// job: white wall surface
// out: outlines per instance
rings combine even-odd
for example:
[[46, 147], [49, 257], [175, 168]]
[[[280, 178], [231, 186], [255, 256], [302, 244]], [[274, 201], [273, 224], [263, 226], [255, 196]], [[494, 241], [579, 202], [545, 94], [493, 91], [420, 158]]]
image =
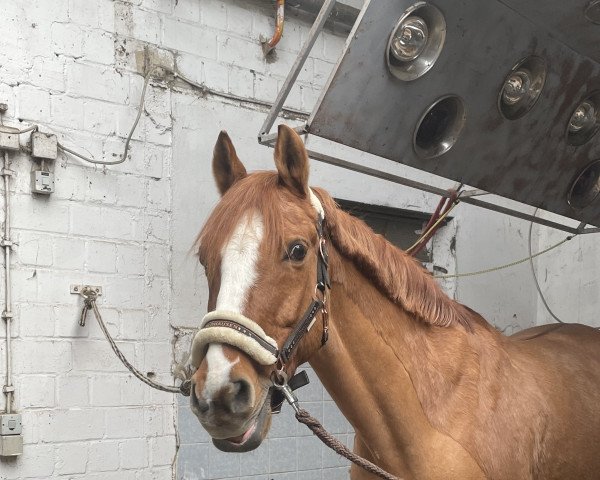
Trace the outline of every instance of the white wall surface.
[[[170, 382], [172, 366], [185, 353], [190, 337], [206, 309], [207, 289], [190, 249], [203, 222], [218, 199], [210, 171], [212, 148], [220, 129], [227, 129], [248, 169], [272, 169], [272, 150], [258, 145], [255, 139], [267, 111], [255, 103], [273, 100], [311, 26], [290, 18], [275, 57], [266, 62], [256, 39], [274, 28], [270, 1], [198, 0], [68, 0], [16, 2], [0, 0], [0, 101], [9, 104], [6, 125], [38, 123], [42, 131], [56, 132], [63, 145], [108, 161], [121, 153], [124, 139], [138, 109], [144, 62], [175, 66], [213, 93], [201, 93], [180, 82], [152, 81], [141, 123], [133, 139], [130, 157], [122, 166], [93, 167], [62, 153], [53, 167], [56, 177], [56, 192], [47, 198], [29, 194], [30, 157], [24, 153], [10, 156], [16, 171], [13, 218], [15, 327], [14, 331], [15, 405], [24, 417], [24, 455], [14, 461], [0, 461], [0, 479], [59, 478], [103, 480], [233, 478], [276, 479], [347, 478], [347, 465], [295, 423], [287, 408], [275, 422], [268, 442], [255, 452], [243, 456], [218, 453], [192, 416], [184, 399], [153, 391], [133, 378], [118, 362], [91, 317], [84, 329], [77, 325], [82, 300], [69, 294], [70, 283], [102, 284], [101, 311], [124, 353], [144, 372], [154, 372], [159, 380]], [[434, 263], [451, 271], [473, 271], [526, 256], [527, 223], [462, 205], [434, 242]], [[508, 333], [543, 319], [526, 265], [511, 270], [446, 283], [448, 290]], [[585, 322], [597, 303], [598, 289], [595, 241], [591, 238], [571, 243], [568, 257], [561, 248], [540, 267], [543, 287], [567, 313], [575, 310], [574, 299], [581, 301], [577, 318]], [[340, 198], [430, 212], [438, 201], [433, 196], [314, 162], [310, 180]], [[342, 47], [344, 39], [327, 32], [319, 40], [287, 102], [290, 107], [309, 112]], [[351, 443], [351, 430], [317, 381], [300, 393], [307, 408], [344, 440]], [[408, 169], [387, 161], [342, 149], [344, 156], [400, 175]], [[554, 283], [563, 278], [578, 278], [565, 288]], [[0, 353], [4, 359], [4, 340], [0, 332]]]

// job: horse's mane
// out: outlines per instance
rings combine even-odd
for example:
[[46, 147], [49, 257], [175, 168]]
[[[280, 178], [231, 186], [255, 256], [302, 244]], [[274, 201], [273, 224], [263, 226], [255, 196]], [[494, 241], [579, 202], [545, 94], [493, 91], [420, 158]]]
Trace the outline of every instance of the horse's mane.
[[321, 189], [314, 188], [322, 202], [325, 210], [326, 223], [331, 241], [339, 253], [351, 260], [364, 275], [376, 284], [389, 299], [428, 324], [444, 327], [459, 324], [471, 330], [471, 316], [466, 308], [448, 297], [437, 283], [418, 261], [390, 243], [381, 235], [375, 233], [361, 220], [354, 217], [340, 209], [330, 195]]

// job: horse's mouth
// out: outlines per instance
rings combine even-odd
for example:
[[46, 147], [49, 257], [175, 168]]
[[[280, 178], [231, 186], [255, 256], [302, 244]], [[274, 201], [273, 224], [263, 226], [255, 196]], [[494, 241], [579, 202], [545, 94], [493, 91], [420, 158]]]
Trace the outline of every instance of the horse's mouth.
[[212, 439], [214, 445], [220, 450], [226, 452], [247, 452], [256, 449], [262, 442], [270, 426], [271, 413], [270, 404], [270, 395], [267, 396], [259, 413], [255, 419], [244, 433], [238, 436], [225, 439]]

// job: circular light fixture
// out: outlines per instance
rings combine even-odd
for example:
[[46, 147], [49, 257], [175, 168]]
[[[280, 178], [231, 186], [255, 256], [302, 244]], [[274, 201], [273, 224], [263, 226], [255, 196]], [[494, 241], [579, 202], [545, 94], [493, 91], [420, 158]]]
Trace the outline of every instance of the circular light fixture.
[[586, 143], [600, 131], [600, 91], [596, 91], [589, 95], [577, 105], [571, 116], [567, 126], [567, 143], [571, 145], [579, 146]]
[[591, 0], [585, 11], [585, 15], [588, 20], [593, 23], [600, 25], [600, 0]]
[[453, 95], [449, 95], [438, 100], [425, 111], [418, 123], [413, 136], [413, 146], [417, 155], [424, 159], [434, 158], [444, 154], [452, 148], [456, 142], [466, 122], [466, 112], [463, 101], [460, 97]]
[[398, 60], [404, 62], [411, 61], [417, 58], [423, 51], [427, 43], [428, 37], [428, 26], [422, 18], [415, 16], [411, 16], [406, 19], [395, 32], [391, 42], [391, 54]]
[[570, 206], [576, 209], [582, 209], [588, 206], [597, 199], [600, 193], [600, 160], [596, 160], [586, 167], [576, 178], [573, 182], [570, 190], [568, 194], [567, 200]]
[[393, 30], [389, 38], [386, 51], [386, 58], [388, 67], [393, 75], [403, 81], [409, 81], [414, 80], [425, 74], [434, 64], [442, 51], [446, 34], [446, 21], [438, 8], [425, 2], [417, 2], [403, 13]]
[[522, 117], [534, 106], [540, 95], [544, 85], [546, 77], [546, 65], [544, 60], [539, 57], [531, 56], [521, 61], [513, 67], [505, 79], [499, 95], [498, 103], [500, 111], [505, 118], [512, 120]]

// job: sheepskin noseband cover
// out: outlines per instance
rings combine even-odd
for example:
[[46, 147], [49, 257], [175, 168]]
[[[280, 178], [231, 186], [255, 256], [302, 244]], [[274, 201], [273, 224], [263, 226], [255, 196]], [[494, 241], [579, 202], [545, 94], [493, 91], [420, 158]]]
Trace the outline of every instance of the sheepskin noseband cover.
[[[243, 351], [261, 365], [272, 365], [276, 363], [278, 347], [276, 341], [267, 335], [257, 323], [237, 312], [225, 311], [212, 311], [204, 316], [200, 329], [195, 336], [192, 345], [191, 365], [197, 369], [207, 352], [209, 344], [216, 343], [232, 345]], [[227, 322], [232, 322], [240, 326], [231, 325]], [[243, 328], [252, 333], [243, 332]]]

